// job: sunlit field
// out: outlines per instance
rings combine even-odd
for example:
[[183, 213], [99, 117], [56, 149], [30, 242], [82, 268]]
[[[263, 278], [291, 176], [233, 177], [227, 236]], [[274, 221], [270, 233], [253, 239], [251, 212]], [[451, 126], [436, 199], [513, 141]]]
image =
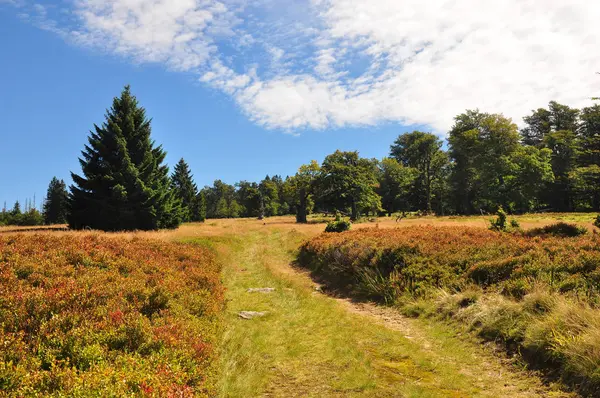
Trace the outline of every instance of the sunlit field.
[[[578, 238], [530, 238], [488, 231], [490, 216], [462, 217], [378, 217], [353, 224], [351, 233], [321, 235], [331, 216], [313, 215], [307, 224], [297, 224], [292, 216], [257, 219], [223, 219], [184, 224], [176, 230], [112, 233], [67, 230], [63, 227], [0, 227], [0, 320], [2, 336], [0, 384], [10, 397], [34, 394], [57, 396], [82, 394], [152, 396], [374, 396], [490, 397], [573, 396], [557, 384], [544, 382], [529, 366], [560, 370], [564, 382], [586, 393], [596, 391], [595, 370], [599, 362], [595, 342], [600, 323], [596, 308], [598, 297], [593, 285], [598, 237], [592, 224], [596, 214], [571, 213], [515, 216], [523, 231], [565, 221], [588, 228], [588, 235]], [[352, 259], [353, 267], [379, 264], [376, 256], [389, 250], [400, 254], [408, 242], [424, 249], [411, 267], [413, 285], [402, 285], [404, 273], [379, 274], [353, 291], [355, 278], [342, 268]], [[481, 344], [484, 339], [499, 342], [538, 358], [515, 357], [510, 363]], [[365, 311], [338, 295], [377, 301], [393, 308], [382, 319], [375, 310]], [[544, 261], [531, 263], [549, 250], [556, 250], [553, 277], [546, 270]], [[342, 284], [350, 290], [326, 290], [333, 275], [351, 277]], [[246, 321], [238, 316], [239, 311], [262, 311], [265, 317]], [[336, 273], [332, 273], [331, 260], [314, 265], [335, 251]], [[249, 293], [248, 288], [275, 288], [271, 294]], [[303, 260], [302, 253], [311, 253], [313, 260]], [[314, 270], [312, 276], [298, 265]], [[578, 267], [586, 257], [588, 266]]]

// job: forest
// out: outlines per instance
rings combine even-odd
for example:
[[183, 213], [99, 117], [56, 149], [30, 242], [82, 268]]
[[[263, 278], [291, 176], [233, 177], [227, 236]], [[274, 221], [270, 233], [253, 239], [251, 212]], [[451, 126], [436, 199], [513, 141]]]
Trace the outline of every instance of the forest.
[[183, 158], [176, 164], [172, 173], [164, 162], [166, 151], [152, 141], [150, 120], [127, 85], [120, 96], [115, 99], [103, 125], [94, 127], [80, 159], [83, 174], [72, 173], [73, 184], [68, 188], [63, 180], [52, 178], [41, 212], [29, 203], [23, 210], [18, 202], [9, 210], [5, 205], [0, 213], [0, 225], [31, 225], [65, 223], [76, 229], [87, 228], [107, 230], [147, 230], [177, 227], [181, 222], [202, 221], [208, 218], [266, 217], [295, 214], [297, 222], [304, 223], [310, 213], [340, 213], [354, 221], [364, 216], [410, 212], [441, 215], [493, 214], [500, 206], [510, 213], [600, 211], [600, 104], [578, 110], [553, 101], [523, 118], [523, 129], [505, 115], [472, 110], [457, 115], [445, 141], [432, 132], [415, 131], [402, 133], [390, 146], [388, 156], [381, 159], [362, 158], [358, 152], [335, 151], [319, 163], [313, 160], [299, 167], [295, 175], [283, 177], [275, 173], [258, 182], [240, 181], [232, 185], [219, 180], [199, 190], [187, 162]]

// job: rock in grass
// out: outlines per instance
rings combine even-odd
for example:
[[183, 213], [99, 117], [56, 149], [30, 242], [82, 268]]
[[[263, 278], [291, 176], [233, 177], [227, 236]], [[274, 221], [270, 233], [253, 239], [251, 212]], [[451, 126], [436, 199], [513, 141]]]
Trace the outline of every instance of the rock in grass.
[[264, 293], [269, 293], [275, 291], [275, 288], [249, 288], [247, 291], [251, 293], [257, 292]]
[[242, 311], [238, 313], [238, 316], [243, 319], [248, 319], [246, 320], [252, 319], [256, 317], [262, 317], [266, 315], [268, 313], [266, 312], [246, 311]]

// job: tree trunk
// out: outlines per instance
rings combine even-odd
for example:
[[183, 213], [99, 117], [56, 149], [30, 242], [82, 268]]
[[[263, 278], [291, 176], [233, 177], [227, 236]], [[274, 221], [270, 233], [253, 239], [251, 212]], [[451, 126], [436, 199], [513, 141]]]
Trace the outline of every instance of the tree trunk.
[[351, 221], [356, 221], [358, 218], [358, 211], [355, 199], [353, 198], [352, 197], [351, 208]]
[[296, 220], [297, 223], [307, 223], [307, 215], [306, 206], [307, 198], [306, 191], [305, 189], [301, 189], [299, 193], [299, 205], [297, 209]]
[[430, 163], [427, 164], [426, 177], [426, 210], [428, 214], [432, 214], [431, 199], [431, 176]]

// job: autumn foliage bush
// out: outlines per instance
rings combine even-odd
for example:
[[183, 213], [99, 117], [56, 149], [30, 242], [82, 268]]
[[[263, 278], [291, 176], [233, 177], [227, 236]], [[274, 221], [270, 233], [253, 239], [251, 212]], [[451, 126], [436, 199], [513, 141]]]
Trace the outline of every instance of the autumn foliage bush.
[[11, 396], [150, 396], [163, 397], [214, 396], [214, 361], [219, 314], [223, 306], [223, 290], [220, 280], [220, 270], [211, 251], [195, 246], [138, 239], [127, 240], [88, 235], [70, 235], [59, 237], [48, 235], [0, 235], [0, 390]]
[[[301, 247], [298, 259], [300, 264], [310, 269], [332, 286], [351, 294], [397, 304], [407, 315], [439, 317], [457, 320], [457, 325], [465, 325], [484, 339], [502, 342], [510, 349], [521, 353], [539, 366], [559, 369], [563, 379], [576, 387], [586, 395], [598, 396], [600, 392], [600, 279], [600, 235], [586, 234], [568, 238], [557, 236], [553, 232], [565, 232], [563, 228], [551, 228], [548, 233], [527, 235], [523, 233], [505, 234], [483, 229], [463, 227], [420, 227], [389, 230], [366, 229], [337, 234], [323, 234], [307, 242]], [[567, 228], [567, 235], [572, 236], [572, 228]]]
[[365, 282], [380, 277], [388, 280], [395, 296], [406, 294], [420, 296], [439, 288], [457, 291], [471, 284], [501, 291], [508, 285], [522, 280], [528, 285], [544, 285], [593, 304], [600, 304], [600, 236], [588, 235], [570, 239], [553, 236], [530, 237], [520, 234], [499, 234], [493, 231], [464, 227], [434, 227], [422, 226], [417, 228], [383, 229], [365, 229], [347, 232], [343, 234], [322, 234], [301, 246], [299, 257], [300, 263], [328, 279], [331, 284], [365, 294], [374, 299], [383, 298], [365, 288]]

